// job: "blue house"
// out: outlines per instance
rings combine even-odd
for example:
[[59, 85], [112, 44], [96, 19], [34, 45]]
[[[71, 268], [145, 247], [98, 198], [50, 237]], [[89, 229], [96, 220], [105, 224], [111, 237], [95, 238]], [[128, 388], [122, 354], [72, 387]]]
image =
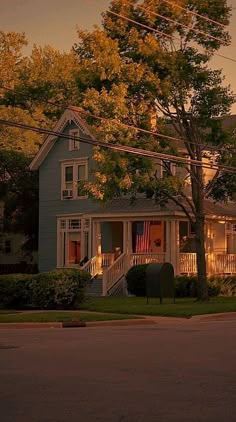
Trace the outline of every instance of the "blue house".
[[[171, 203], [166, 207], [161, 207], [152, 200], [140, 197], [133, 205], [128, 198], [115, 199], [103, 206], [86, 196], [81, 188], [81, 182], [89, 179], [90, 172], [94, 165], [93, 156], [93, 145], [88, 142], [94, 139], [87, 124], [81, 119], [80, 108], [70, 107], [62, 114], [53, 131], [62, 135], [49, 135], [35, 157], [30, 166], [31, 170], [39, 170], [39, 270], [43, 272], [57, 268], [82, 267], [93, 275], [102, 274], [102, 295], [109, 294], [132, 265], [155, 261], [172, 263], [176, 274], [196, 274], [196, 256], [194, 246], [194, 235], [184, 213]], [[214, 273], [227, 274], [236, 272], [236, 213], [235, 206], [216, 205], [207, 200], [205, 205], [206, 215], [205, 243], [207, 256], [207, 269], [209, 274]], [[155, 167], [161, 178], [163, 169], [159, 161]], [[77, 139], [83, 139], [83, 143]]]

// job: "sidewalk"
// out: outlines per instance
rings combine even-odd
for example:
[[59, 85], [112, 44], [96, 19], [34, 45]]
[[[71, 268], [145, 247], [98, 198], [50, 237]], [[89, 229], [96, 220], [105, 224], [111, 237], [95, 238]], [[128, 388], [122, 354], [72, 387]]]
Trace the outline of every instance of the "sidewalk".
[[[236, 320], [236, 312], [229, 312], [227, 313], [209, 314], [193, 316], [188, 318], [159, 316], [135, 315], [137, 319], [109, 320], [102, 321], [84, 322], [80, 321], [68, 322], [38, 322], [0, 323], [0, 329], [26, 329], [49, 328], [47, 329], [56, 328], [74, 328], [115, 326], [128, 326], [149, 325], [153, 325], [164, 322], [167, 323], [185, 323], [198, 322], [221, 321], [227, 321]], [[44, 311], [38, 311], [39, 313]], [[24, 311], [25, 313], [29, 311]]]

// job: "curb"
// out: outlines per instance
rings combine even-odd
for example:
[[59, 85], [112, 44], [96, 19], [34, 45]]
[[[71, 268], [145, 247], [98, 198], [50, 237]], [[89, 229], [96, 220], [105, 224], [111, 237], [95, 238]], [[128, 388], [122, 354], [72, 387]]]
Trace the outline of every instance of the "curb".
[[128, 319], [126, 320], [116, 320], [102, 321], [84, 322], [80, 321], [76, 322], [54, 322], [36, 323], [32, 322], [20, 323], [0, 323], [0, 329], [30, 329], [61, 328], [59, 329], [66, 328], [74, 328], [91, 327], [114, 326], [119, 326], [142, 325], [147, 325], [156, 324], [157, 322], [151, 319]]
[[121, 326], [140, 325], [150, 325], [157, 324], [157, 322], [151, 319], [129, 319], [125, 320], [115, 320], [99, 321], [87, 322], [86, 325], [87, 327], [91, 327], [110, 326]]

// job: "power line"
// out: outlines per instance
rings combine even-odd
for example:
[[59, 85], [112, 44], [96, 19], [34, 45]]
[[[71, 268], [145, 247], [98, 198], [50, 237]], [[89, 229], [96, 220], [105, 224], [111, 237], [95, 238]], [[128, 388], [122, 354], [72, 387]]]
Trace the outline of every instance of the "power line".
[[183, 7], [176, 3], [172, 1], [166, 0], [161, 0], [164, 2], [171, 5], [171, 6], [176, 7], [180, 9], [185, 11], [186, 13], [191, 14], [198, 17], [215, 24], [220, 26], [224, 28], [225, 28], [225, 25], [217, 21], [207, 17], [203, 15], [196, 12], [195, 12]]
[[[109, 13], [115, 15], [115, 16], [135, 24], [139, 26], [154, 32], [157, 33], [162, 36], [181, 42], [181, 39], [173, 35], [167, 34], [163, 32], [151, 27], [148, 25], [143, 24], [133, 19], [127, 17], [121, 14], [115, 12], [108, 9], [104, 9]], [[222, 57], [223, 58], [232, 61], [236, 63], [236, 59], [234, 59], [230, 57], [221, 55], [217, 53], [214, 53], [214, 56]], [[84, 0], [93, 4], [95, 4], [93, 1], [89, 0]]]
[[149, 26], [136, 21], [121, 14], [119, 14], [115, 12], [108, 9], [107, 8], [107, 12], [121, 18], [126, 20], [130, 22], [140, 26], [146, 29], [151, 30], [156, 33], [160, 34], [159, 35], [167, 37], [171, 39], [176, 39], [174, 40], [180, 41], [180, 38], [174, 36], [169, 34], [167, 34], [154, 28], [152, 28]]
[[145, 12], [147, 12], [153, 15], [161, 18], [169, 22], [171, 22], [177, 24], [182, 27], [189, 30], [201, 35], [204, 35], [212, 39], [220, 42], [225, 44], [227, 43], [223, 40], [210, 34], [200, 30], [191, 27], [180, 22], [165, 16], [155, 12], [147, 8], [145, 8], [137, 4], [136, 7]]
[[[163, 134], [159, 132], [155, 132], [135, 126], [131, 125], [121, 122], [116, 119], [107, 118], [99, 116], [84, 110], [81, 107], [80, 112], [81, 114], [94, 118], [98, 120], [113, 123], [113, 122], [121, 126], [154, 136], [182, 143], [183, 143], [187, 140], [184, 138], [179, 138], [172, 136]], [[40, 99], [41, 102], [56, 107], [58, 107], [63, 110], [69, 110], [74, 111], [74, 107], [65, 105], [60, 103], [53, 102], [48, 100]], [[19, 94], [23, 96], [27, 99], [35, 100], [33, 97], [26, 94], [21, 91], [17, 92], [13, 89], [0, 84], [0, 88], [13, 93], [13, 94], [17, 95]], [[199, 143], [197, 145], [208, 151], [215, 151], [215, 146], [207, 145]], [[196, 145], [196, 142], [188, 140], [187, 141], [188, 144]], [[218, 152], [225, 149], [222, 147], [218, 147]]]
[[55, 131], [29, 125], [24, 124], [10, 120], [0, 119], [0, 125], [4, 125], [9, 127], [13, 127], [25, 130], [28, 130], [47, 135], [51, 135], [57, 137], [68, 139], [77, 140], [84, 143], [103, 148], [125, 152], [148, 157], [160, 159], [166, 161], [177, 162], [188, 165], [190, 164], [198, 167], [216, 170], [222, 170], [231, 173], [236, 174], [236, 170], [235, 167], [223, 165], [218, 166], [213, 164], [203, 163], [202, 161], [185, 158], [172, 155], [155, 152], [139, 148], [130, 147], [118, 144], [108, 144], [105, 142], [99, 141], [92, 137], [88, 139], [89, 138], [78, 137], [67, 135], [60, 132]]

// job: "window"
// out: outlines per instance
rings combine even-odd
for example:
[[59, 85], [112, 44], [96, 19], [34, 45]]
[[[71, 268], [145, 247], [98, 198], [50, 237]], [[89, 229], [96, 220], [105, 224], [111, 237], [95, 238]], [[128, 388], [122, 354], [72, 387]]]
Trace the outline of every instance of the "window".
[[71, 139], [69, 139], [69, 151], [78, 150], [80, 149], [80, 141], [76, 138], [79, 138], [79, 130], [75, 129], [69, 131], [69, 137], [70, 135]]
[[62, 182], [61, 186], [62, 196], [61, 194], [62, 199], [68, 199], [85, 197], [83, 186], [83, 182], [88, 179], [88, 159], [80, 159], [73, 162], [62, 162]]
[[170, 175], [175, 175], [175, 167], [174, 163], [171, 162], [167, 160], [162, 160], [161, 171], [161, 176], [162, 178], [166, 177]]
[[5, 254], [11, 253], [12, 249], [11, 251], [11, 241], [9, 240], [1, 240], [0, 243], [0, 252], [4, 253]]

